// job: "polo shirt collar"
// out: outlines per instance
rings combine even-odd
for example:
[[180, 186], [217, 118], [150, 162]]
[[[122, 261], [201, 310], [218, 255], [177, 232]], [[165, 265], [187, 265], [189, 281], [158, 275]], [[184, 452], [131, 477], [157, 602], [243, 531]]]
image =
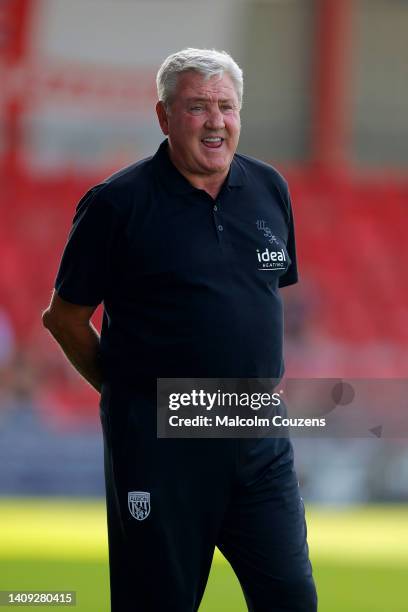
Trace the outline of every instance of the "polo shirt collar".
[[[153, 157], [153, 161], [158, 178], [165, 184], [169, 191], [180, 195], [192, 193], [197, 190], [179, 171], [175, 166], [170, 159], [168, 151], [168, 141], [166, 138], [161, 144], [157, 152]], [[227, 189], [244, 185], [244, 174], [240, 165], [235, 156], [234, 157], [224, 184]]]

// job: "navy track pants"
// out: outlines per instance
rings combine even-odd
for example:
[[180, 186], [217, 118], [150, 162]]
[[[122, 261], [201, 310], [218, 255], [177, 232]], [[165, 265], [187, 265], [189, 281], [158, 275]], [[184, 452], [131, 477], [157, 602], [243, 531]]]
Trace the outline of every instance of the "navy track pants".
[[[308, 553], [304, 509], [293, 464], [293, 451], [290, 439], [156, 439], [156, 406], [152, 398], [142, 394], [104, 386], [101, 402], [101, 418], [104, 435], [110, 571], [111, 612], [196, 612], [199, 608], [209, 573], [215, 546], [219, 548], [230, 563], [241, 584], [249, 612], [316, 612], [317, 598]], [[219, 611], [224, 611], [220, 600]]]

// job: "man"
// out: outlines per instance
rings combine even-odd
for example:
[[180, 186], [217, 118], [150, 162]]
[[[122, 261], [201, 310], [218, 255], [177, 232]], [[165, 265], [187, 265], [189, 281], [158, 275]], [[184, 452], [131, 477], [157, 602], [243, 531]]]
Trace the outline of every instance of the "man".
[[[297, 276], [292, 212], [286, 182], [271, 166], [235, 153], [239, 140], [242, 96], [242, 71], [228, 54], [211, 50], [185, 49], [166, 58], [157, 75], [158, 94], [157, 117], [166, 139], [154, 156], [125, 168], [88, 192], [79, 204], [57, 277], [55, 293], [42, 319], [78, 371], [101, 393], [101, 416], [104, 434], [112, 611], [194, 612], [199, 608], [216, 544], [229, 560], [241, 583], [249, 609], [255, 612], [316, 611], [316, 595], [308, 556], [304, 511], [293, 466], [292, 448], [289, 439], [157, 439], [155, 380], [160, 377], [226, 377], [279, 378], [283, 373], [282, 349], [283, 319], [279, 288], [296, 282]], [[100, 302], [104, 302], [104, 319], [100, 340], [89, 319]], [[260, 255], [266, 250], [284, 253], [279, 267], [264, 267]]]

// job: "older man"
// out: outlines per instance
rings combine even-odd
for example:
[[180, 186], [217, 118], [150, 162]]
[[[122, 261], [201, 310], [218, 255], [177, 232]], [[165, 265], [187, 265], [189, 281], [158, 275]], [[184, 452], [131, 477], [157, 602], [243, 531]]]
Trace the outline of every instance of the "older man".
[[[90, 190], [79, 203], [59, 271], [51, 304], [42, 317], [45, 323], [74, 366], [101, 394], [101, 418], [104, 432], [112, 611], [117, 612], [192, 612], [198, 610], [209, 572], [215, 545], [221, 549], [237, 574], [250, 610], [257, 612], [311, 612], [316, 610], [316, 596], [308, 554], [304, 511], [294, 470], [292, 448], [289, 439], [157, 439], [155, 380], [160, 377], [224, 377], [279, 378], [283, 373], [283, 317], [279, 288], [297, 282], [293, 219], [286, 181], [269, 165], [236, 153], [239, 137], [243, 82], [241, 70], [229, 55], [212, 50], [186, 49], [168, 57], [159, 69], [157, 114], [165, 139], [154, 156], [129, 166]], [[101, 339], [89, 321], [100, 302], [105, 303]], [[266, 251], [276, 253], [267, 265], [260, 255]]]

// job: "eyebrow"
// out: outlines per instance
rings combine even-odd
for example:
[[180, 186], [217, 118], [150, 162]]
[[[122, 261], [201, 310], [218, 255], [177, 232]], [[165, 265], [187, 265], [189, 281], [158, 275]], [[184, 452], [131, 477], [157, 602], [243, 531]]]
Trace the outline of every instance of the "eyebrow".
[[[187, 103], [198, 102], [209, 102], [209, 98], [207, 97], [193, 97], [187, 99]], [[223, 103], [228, 102], [232, 104], [236, 104], [235, 103], [232, 98], [224, 98], [226, 99], [221, 99], [217, 101]]]

